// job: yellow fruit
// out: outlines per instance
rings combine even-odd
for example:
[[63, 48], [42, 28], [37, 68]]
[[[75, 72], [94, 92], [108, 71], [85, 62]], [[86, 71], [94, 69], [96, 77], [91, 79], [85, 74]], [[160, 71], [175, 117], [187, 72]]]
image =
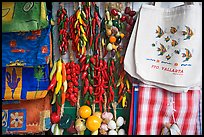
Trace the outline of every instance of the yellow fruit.
[[92, 115], [99, 117], [101, 119], [102, 112], [98, 111], [96, 112]]
[[80, 117], [86, 119], [84, 118], [88, 118], [91, 114], [91, 108], [89, 106], [83, 105], [85, 106], [81, 106], [79, 109], [79, 113]]
[[100, 128], [102, 120], [98, 117], [94, 115], [93, 115], [89, 117], [88, 117], [86, 122], [86, 126], [89, 130], [93, 132], [94, 131], [98, 130]]
[[120, 33], [121, 38], [124, 38], [125, 35], [122, 33]]
[[109, 36], [112, 34], [112, 33], [111, 29], [106, 29], [106, 35]]

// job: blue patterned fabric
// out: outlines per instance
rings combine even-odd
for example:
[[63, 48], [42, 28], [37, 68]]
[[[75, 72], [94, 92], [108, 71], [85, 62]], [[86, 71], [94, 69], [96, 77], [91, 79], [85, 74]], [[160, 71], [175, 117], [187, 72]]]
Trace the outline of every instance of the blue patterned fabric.
[[48, 93], [47, 88], [49, 85], [49, 66], [47, 63], [46, 65], [42, 65], [37, 67], [3, 67], [2, 70], [2, 99], [5, 100], [20, 100], [33, 99], [42, 98]]
[[21, 33], [23, 32], [18, 32], [2, 33], [2, 65], [3, 67], [10, 66], [35, 66], [40, 65], [47, 64], [47, 60], [50, 54], [50, 30], [51, 26], [41, 30]]

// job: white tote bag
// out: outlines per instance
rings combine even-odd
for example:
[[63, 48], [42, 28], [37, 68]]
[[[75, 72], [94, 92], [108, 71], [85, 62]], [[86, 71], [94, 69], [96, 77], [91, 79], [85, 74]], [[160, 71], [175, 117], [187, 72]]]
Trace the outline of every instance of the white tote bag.
[[[185, 92], [189, 90], [190, 88], [190, 87], [183, 87], [171, 86], [159, 83], [157, 83], [145, 80], [137, 74], [135, 63], [135, 59], [134, 55], [135, 47], [136, 35], [138, 23], [139, 15], [138, 15], [135, 25], [133, 29], [132, 34], [130, 38], [128, 46], [124, 60], [124, 67], [125, 71], [129, 73], [133, 78], [137, 78], [138, 79], [144, 83], [150, 85], [159, 87], [167, 90], [170, 91], [177, 93]], [[197, 87], [195, 88], [191, 88], [192, 89], [197, 89], [197, 88], [200, 89]]]
[[[143, 5], [140, 10], [140, 13], [135, 24], [130, 40], [127, 51], [125, 56], [124, 65], [125, 70], [132, 76], [139, 79], [147, 84], [153, 85], [169, 90], [173, 92], [180, 92], [187, 91], [189, 88], [194, 87], [201, 85], [202, 71], [202, 50], [201, 44], [202, 38], [201, 27], [202, 29], [201, 20], [201, 7], [193, 5], [186, 5], [178, 7], [165, 9], [156, 7], [149, 5]], [[195, 19], [196, 23], [188, 19], [193, 17], [196, 15], [200, 16]], [[191, 30], [187, 25], [191, 26]], [[161, 26], [164, 28], [163, 30]]]

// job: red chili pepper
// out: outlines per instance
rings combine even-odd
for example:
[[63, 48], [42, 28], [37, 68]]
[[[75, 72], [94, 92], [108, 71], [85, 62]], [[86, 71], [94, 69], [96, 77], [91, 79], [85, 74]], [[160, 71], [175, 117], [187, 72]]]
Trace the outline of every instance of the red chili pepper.
[[124, 83], [122, 81], [121, 83], [118, 91], [118, 95], [120, 95], [122, 92], [124, 87]]
[[68, 61], [65, 66], [67, 70], [69, 67], [70, 63]]
[[102, 89], [100, 87], [96, 87], [96, 89], [94, 91], [94, 95], [95, 97], [99, 95], [101, 91], [100, 89]]
[[65, 8], [63, 8], [62, 11], [62, 13], [67, 14], [67, 12]]
[[74, 86], [78, 87], [79, 85], [78, 80], [77, 82], [76, 77], [74, 81], [73, 80]]
[[84, 96], [87, 92], [89, 88], [89, 86], [84, 86], [83, 89], [83, 94]]
[[104, 77], [107, 81], [109, 78], [109, 77], [107, 73], [108, 72], [104, 70]]
[[84, 68], [84, 71], [87, 71], [90, 65], [88, 64], [86, 64]]
[[110, 76], [114, 75], [113, 74], [113, 69], [111, 65], [110, 67]]
[[102, 103], [104, 103], [103, 97], [101, 95], [99, 98], [99, 108], [102, 113]]
[[71, 80], [71, 75], [67, 75], [66, 78], [67, 80]]
[[75, 78], [76, 77], [76, 73], [74, 72], [72, 72], [71, 75], [72, 78]]
[[54, 86], [55, 88], [56, 82], [57, 84], [56, 77], [56, 72], [53, 76], [53, 77], [47, 89], [48, 91], [52, 89]]
[[111, 62], [111, 64], [114, 71], [115, 69], [115, 63], [113, 59]]
[[84, 83], [85, 86], [89, 86], [89, 82], [88, 78], [85, 78]]
[[79, 89], [76, 87], [73, 88], [74, 90], [73, 89], [74, 93], [78, 93]]
[[65, 14], [61, 13], [60, 18], [62, 21], [64, 19], [64, 15]]
[[81, 64], [85, 61], [86, 57], [86, 55], [82, 55], [82, 56], [79, 60], [79, 61]]
[[73, 82], [69, 81], [71, 82], [68, 82], [68, 87], [71, 88], [74, 86]]
[[67, 69], [66, 72], [66, 74], [70, 75], [71, 73], [71, 69]]
[[62, 81], [63, 83], [66, 79], [66, 72], [65, 63], [62, 63]]
[[61, 94], [61, 104], [64, 104], [65, 102], [65, 93], [63, 91]]
[[95, 37], [95, 31], [96, 23], [96, 19], [94, 17], [92, 20], [92, 32]]
[[77, 101], [77, 99], [75, 95], [73, 94], [70, 95], [70, 100], [75, 104]]
[[61, 21], [60, 17], [59, 19], [58, 17], [57, 24], [58, 25], [59, 25]]
[[69, 87], [67, 91], [68, 91], [68, 93], [72, 94], [74, 89], [72, 88], [74, 87]]
[[98, 86], [102, 85], [101, 78], [98, 77], [98, 81], [97, 85], [94, 85], [94, 87], [98, 87]]
[[114, 99], [114, 92], [112, 88], [112, 86], [110, 86], [109, 89], [109, 93], [110, 93], [112, 97], [111, 101], [115, 100]]
[[94, 12], [94, 16], [96, 20], [98, 27], [99, 29], [100, 27], [100, 23], [101, 23], [97, 12], [95, 10]]
[[93, 92], [93, 88], [90, 84], [89, 86], [89, 90], [90, 96]]
[[85, 78], [88, 74], [85, 70], [82, 74], [81, 79], [85, 79]]
[[90, 58], [90, 62], [95, 65], [95, 58], [93, 56]]
[[95, 48], [96, 50], [98, 46], [98, 42], [100, 37], [100, 33], [96, 36], [95, 44]]
[[123, 95], [121, 95], [118, 100], [118, 104], [122, 101], [123, 97]]

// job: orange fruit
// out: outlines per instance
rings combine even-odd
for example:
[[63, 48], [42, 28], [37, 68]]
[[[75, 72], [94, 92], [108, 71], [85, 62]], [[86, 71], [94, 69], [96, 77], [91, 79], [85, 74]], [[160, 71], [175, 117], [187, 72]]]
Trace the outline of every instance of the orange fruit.
[[109, 40], [111, 44], [112, 43], [115, 43], [116, 41], [116, 37], [114, 36], [110, 36]]
[[91, 108], [88, 106], [84, 105], [79, 108], [79, 113], [80, 117], [86, 119], [84, 118], [88, 118], [91, 114]]
[[93, 115], [89, 117], [88, 117], [86, 122], [86, 126], [89, 130], [93, 132], [94, 131], [98, 130], [100, 128], [102, 120], [97, 116]]

